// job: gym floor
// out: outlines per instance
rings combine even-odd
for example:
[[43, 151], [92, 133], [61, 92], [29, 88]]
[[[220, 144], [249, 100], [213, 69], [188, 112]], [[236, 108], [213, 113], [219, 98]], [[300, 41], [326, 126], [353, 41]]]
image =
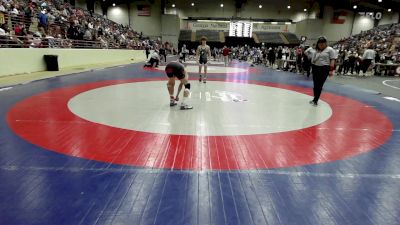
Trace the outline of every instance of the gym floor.
[[191, 62], [187, 64], [190, 74], [192, 94], [188, 101], [195, 109], [182, 111], [177, 107], [170, 107], [166, 86], [167, 79], [161, 66], [157, 69], [144, 69], [142, 63], [99, 69], [41, 80], [0, 89], [0, 212], [0, 224], [85, 224], [236, 225], [259, 225], [266, 224], [279, 225], [334, 224], [341, 225], [400, 224], [400, 97], [400, 79], [396, 77], [331, 77], [326, 84], [318, 108], [308, 104], [312, 97], [312, 79], [302, 75], [278, 71], [262, 67], [251, 67], [247, 64], [233, 61], [227, 69], [215, 61], [210, 67], [207, 83], [199, 83], [196, 65]]

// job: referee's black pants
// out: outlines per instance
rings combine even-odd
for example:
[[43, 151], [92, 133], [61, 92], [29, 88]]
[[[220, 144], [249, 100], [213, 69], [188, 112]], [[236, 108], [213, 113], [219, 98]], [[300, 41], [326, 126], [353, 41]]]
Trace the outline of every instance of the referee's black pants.
[[313, 65], [313, 80], [314, 86], [313, 90], [314, 96], [313, 102], [317, 103], [320, 97], [325, 81], [326, 81], [330, 71], [330, 66], [319, 66]]
[[370, 59], [364, 59], [363, 62], [363, 67], [362, 69], [364, 74], [365, 74], [372, 63], [372, 60]]

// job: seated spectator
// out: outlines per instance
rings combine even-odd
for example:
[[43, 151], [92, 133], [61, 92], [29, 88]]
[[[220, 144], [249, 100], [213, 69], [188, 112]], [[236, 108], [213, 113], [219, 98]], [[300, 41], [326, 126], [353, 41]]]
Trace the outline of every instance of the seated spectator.
[[3, 4], [4, 4], [1, 0], [0, 2], [0, 12], [4, 12], [3, 13], [7, 11]]

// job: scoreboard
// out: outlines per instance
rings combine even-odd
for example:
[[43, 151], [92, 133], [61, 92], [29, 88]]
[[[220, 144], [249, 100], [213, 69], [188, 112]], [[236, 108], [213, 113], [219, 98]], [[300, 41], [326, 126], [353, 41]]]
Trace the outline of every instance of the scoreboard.
[[252, 37], [252, 31], [253, 25], [252, 27], [252, 22], [246, 21], [237, 21], [233, 22], [230, 22], [229, 36], [238, 37]]

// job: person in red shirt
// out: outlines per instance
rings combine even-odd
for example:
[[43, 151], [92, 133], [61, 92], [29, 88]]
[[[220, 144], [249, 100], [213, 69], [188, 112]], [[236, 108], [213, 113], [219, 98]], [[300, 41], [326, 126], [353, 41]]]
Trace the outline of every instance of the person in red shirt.
[[16, 36], [22, 36], [22, 31], [23, 27], [22, 23], [19, 23], [15, 26], [14, 31]]
[[230, 49], [226, 46], [224, 46], [223, 50], [223, 54], [225, 65], [225, 67], [227, 67], [229, 62], [229, 57]]

